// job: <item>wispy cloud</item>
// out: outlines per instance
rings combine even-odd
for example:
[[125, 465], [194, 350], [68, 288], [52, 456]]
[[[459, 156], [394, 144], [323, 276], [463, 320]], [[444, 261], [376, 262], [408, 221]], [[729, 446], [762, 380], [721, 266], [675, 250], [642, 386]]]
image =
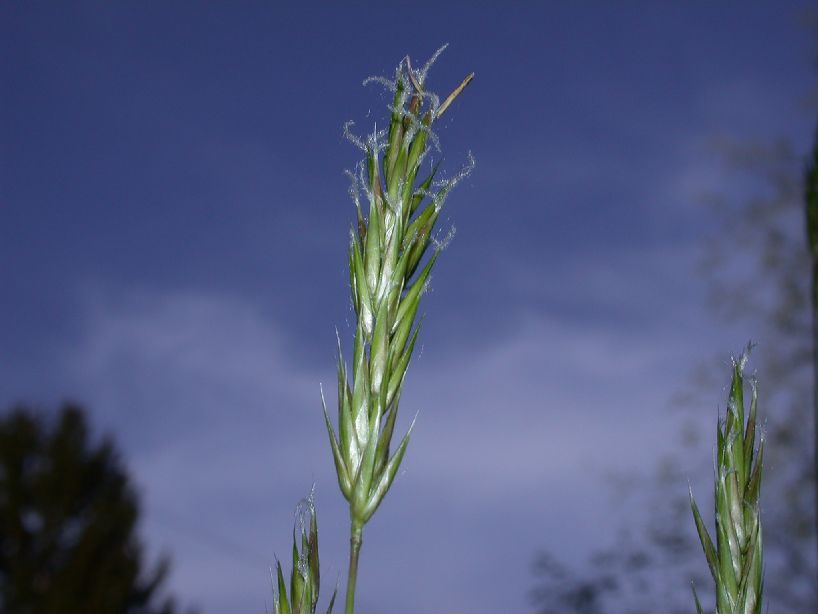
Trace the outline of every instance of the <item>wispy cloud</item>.
[[[481, 611], [497, 611], [509, 605], [473, 580], [488, 576], [496, 564], [519, 568], [512, 593], [520, 596], [519, 610], [529, 583], [526, 561], [539, 545], [562, 546], [561, 523], [574, 522], [572, 548], [578, 552], [606, 534], [601, 509], [609, 494], [598, 486], [612, 455], [621, 468], [637, 466], [658, 452], [645, 434], [664, 431], [662, 409], [682, 371], [671, 368], [690, 359], [690, 344], [668, 344], [600, 323], [591, 329], [557, 316], [529, 315], [506, 338], [476, 353], [440, 347], [420, 355], [408, 375], [399, 424], [404, 428], [417, 409], [421, 411], [402, 474], [367, 536], [368, 576], [362, 588], [372, 603], [394, 603], [404, 579], [374, 561], [393, 560], [397, 551], [417, 582], [434, 587], [434, 578], [445, 574], [451, 581], [419, 596], [407, 592], [402, 612], [417, 612], [458, 595], [450, 611], [464, 611], [482, 604]], [[330, 577], [342, 575], [346, 543], [345, 512], [335, 485], [319, 411], [317, 388], [319, 381], [329, 382], [328, 399], [334, 398], [332, 364], [312, 372], [289, 363], [276, 324], [246, 300], [215, 295], [141, 292], [97, 297], [89, 303], [84, 333], [65, 368], [98, 418], [124, 442], [127, 456], [145, 496], [148, 538], [153, 546], [174, 551], [174, 588], [185, 598], [232, 610], [253, 610], [268, 594], [265, 560], [272, 561], [273, 552], [286, 553], [293, 506], [315, 480], [319, 486], [319, 514], [323, 525], [322, 554]], [[447, 525], [439, 542], [427, 544], [428, 523]], [[434, 564], [428, 563], [429, 547], [438, 552]]]

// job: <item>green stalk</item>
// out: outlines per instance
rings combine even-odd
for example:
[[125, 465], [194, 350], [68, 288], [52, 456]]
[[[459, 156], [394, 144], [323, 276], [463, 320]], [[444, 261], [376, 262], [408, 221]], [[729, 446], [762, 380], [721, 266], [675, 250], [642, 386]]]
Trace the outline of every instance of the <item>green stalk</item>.
[[354, 602], [357, 577], [359, 555], [362, 544], [362, 527], [357, 525], [353, 522], [351, 528], [349, 565], [346, 599], [345, 614], [354, 614]]
[[818, 134], [813, 147], [812, 156], [805, 179], [805, 196], [806, 230], [808, 246], [812, 262], [811, 297], [811, 308], [813, 335], [813, 401], [814, 423], [814, 452], [815, 502], [815, 514], [816, 546], [818, 546]]
[[814, 421], [814, 465], [815, 493], [816, 497], [815, 506], [815, 525], [816, 545], [818, 548], [818, 258], [813, 260], [812, 275], [812, 316], [813, 338], [813, 399]]
[[[418, 331], [415, 318], [439, 251], [437, 244], [423, 267], [418, 267], [430, 243], [435, 244], [431, 234], [447, 193], [471, 168], [449, 180], [434, 182], [430, 176], [415, 187], [416, 176], [434, 138], [432, 125], [473, 78], [471, 74], [439, 105], [439, 99], [424, 89], [424, 81], [430, 64], [415, 72], [407, 58], [399, 64], [394, 80], [372, 79], [390, 89], [394, 95], [388, 133], [375, 132], [365, 141], [348, 134], [351, 141], [365, 151], [365, 160], [358, 165], [351, 192], [356, 205], [357, 228], [352, 231], [349, 257], [351, 297], [357, 319], [350, 384], [339, 343], [338, 370], [338, 438], [324, 403], [324, 415], [340, 489], [349, 504], [351, 522], [349, 568], [345, 614], [353, 614], [358, 567], [363, 529], [389, 490], [403, 458], [412, 429], [412, 425], [390, 457], [391, 441], [403, 384]], [[359, 201], [361, 191], [369, 201], [369, 216], [364, 220]], [[424, 200], [430, 201], [420, 214], [413, 215]]]

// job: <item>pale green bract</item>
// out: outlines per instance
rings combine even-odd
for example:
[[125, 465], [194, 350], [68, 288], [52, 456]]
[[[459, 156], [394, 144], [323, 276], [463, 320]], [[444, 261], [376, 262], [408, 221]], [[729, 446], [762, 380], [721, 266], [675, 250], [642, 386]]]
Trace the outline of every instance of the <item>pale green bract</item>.
[[[362, 139], [351, 133], [352, 121], [345, 126], [346, 137], [365, 152], [365, 158], [349, 175], [352, 181], [350, 193], [356, 207], [357, 223], [351, 232], [348, 261], [352, 299], [356, 320], [352, 357], [351, 382], [338, 339], [338, 423], [337, 436], [321, 393], [325, 420], [340, 489], [349, 503], [351, 523], [350, 565], [346, 607], [347, 614], [352, 614], [362, 528], [380, 506], [398, 471], [412, 431], [411, 425], [393, 452], [391, 446], [404, 380], [420, 328], [415, 325], [419, 304], [442, 246], [432, 236], [448, 192], [472, 170], [473, 158], [461, 172], [448, 180], [435, 181], [437, 165], [420, 182], [415, 182], [432, 145], [439, 148], [432, 126], [473, 78], [470, 74], [443, 102], [425, 87], [428, 70], [445, 46], [421, 69], [414, 69], [408, 57], [399, 63], [393, 80], [372, 77], [363, 82], [384, 85], [393, 95], [389, 127]], [[361, 204], [362, 196], [368, 206], [366, 218]], [[423, 262], [431, 245], [431, 255]]]
[[[751, 396], [749, 414], [745, 423], [744, 386], [744, 370], [750, 349], [750, 345], [738, 359], [733, 359], [733, 373], [725, 418], [717, 425], [717, 449], [715, 473], [715, 511], [716, 545], [712, 542], [691, 492], [690, 497], [692, 511], [699, 536], [716, 588], [716, 614], [758, 614], [762, 611], [763, 579], [762, 534], [759, 507], [759, 497], [762, 473], [764, 441], [762, 436], [756, 449], [757, 387], [754, 377], [750, 379]], [[702, 608], [694, 587], [693, 592], [697, 610], [701, 614]]]

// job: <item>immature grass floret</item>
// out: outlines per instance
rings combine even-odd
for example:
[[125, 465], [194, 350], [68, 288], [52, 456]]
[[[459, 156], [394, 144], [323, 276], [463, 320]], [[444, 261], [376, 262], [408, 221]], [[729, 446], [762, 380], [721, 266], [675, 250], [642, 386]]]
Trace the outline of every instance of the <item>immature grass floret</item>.
[[[716, 614], [756, 614], [761, 612], [763, 587], [762, 535], [759, 508], [759, 498], [763, 458], [764, 441], [762, 435], [756, 449], [757, 387], [755, 379], [750, 379], [751, 398], [749, 414], [745, 424], [743, 371], [747, 361], [750, 345], [738, 359], [734, 359], [732, 379], [725, 418], [717, 424], [717, 447], [715, 473], [715, 508], [716, 546], [712, 541], [690, 490], [690, 500], [695, 523], [716, 588]], [[693, 590], [697, 611], [701, 614], [702, 609], [694, 586]]]

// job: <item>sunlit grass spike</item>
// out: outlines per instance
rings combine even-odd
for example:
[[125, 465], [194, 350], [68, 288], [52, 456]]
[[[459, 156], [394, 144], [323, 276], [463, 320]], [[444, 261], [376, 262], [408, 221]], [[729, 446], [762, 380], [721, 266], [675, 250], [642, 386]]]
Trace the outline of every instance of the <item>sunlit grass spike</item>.
[[[351, 194], [356, 207], [357, 234], [353, 229], [348, 256], [352, 300], [357, 320], [349, 384], [339, 364], [339, 404], [350, 404], [339, 409], [339, 421], [348, 417], [352, 424], [339, 424], [340, 441], [335, 438], [330, 420], [326, 420], [339, 484], [350, 506], [351, 531], [350, 561], [345, 614], [352, 614], [362, 529], [381, 503], [392, 484], [405, 453], [409, 438], [408, 432], [390, 459], [389, 453], [401, 391], [417, 335], [415, 320], [440, 249], [432, 234], [447, 192], [471, 169], [471, 165], [450, 180], [436, 180], [437, 164], [427, 172], [421, 168], [432, 146], [439, 148], [433, 125], [472, 80], [471, 74], [441, 103], [425, 84], [429, 68], [443, 48], [421, 70], [414, 70], [408, 57], [400, 62], [393, 81], [375, 76], [364, 82], [382, 84], [393, 94], [387, 130], [375, 130], [364, 140], [346, 131], [347, 138], [365, 152], [365, 159], [348, 175], [352, 181]], [[360, 201], [369, 200], [368, 219], [363, 217]], [[436, 245], [431, 257], [426, 255], [430, 244]], [[415, 212], [425, 199], [428, 203], [419, 213]], [[417, 176], [424, 177], [416, 186]]]

